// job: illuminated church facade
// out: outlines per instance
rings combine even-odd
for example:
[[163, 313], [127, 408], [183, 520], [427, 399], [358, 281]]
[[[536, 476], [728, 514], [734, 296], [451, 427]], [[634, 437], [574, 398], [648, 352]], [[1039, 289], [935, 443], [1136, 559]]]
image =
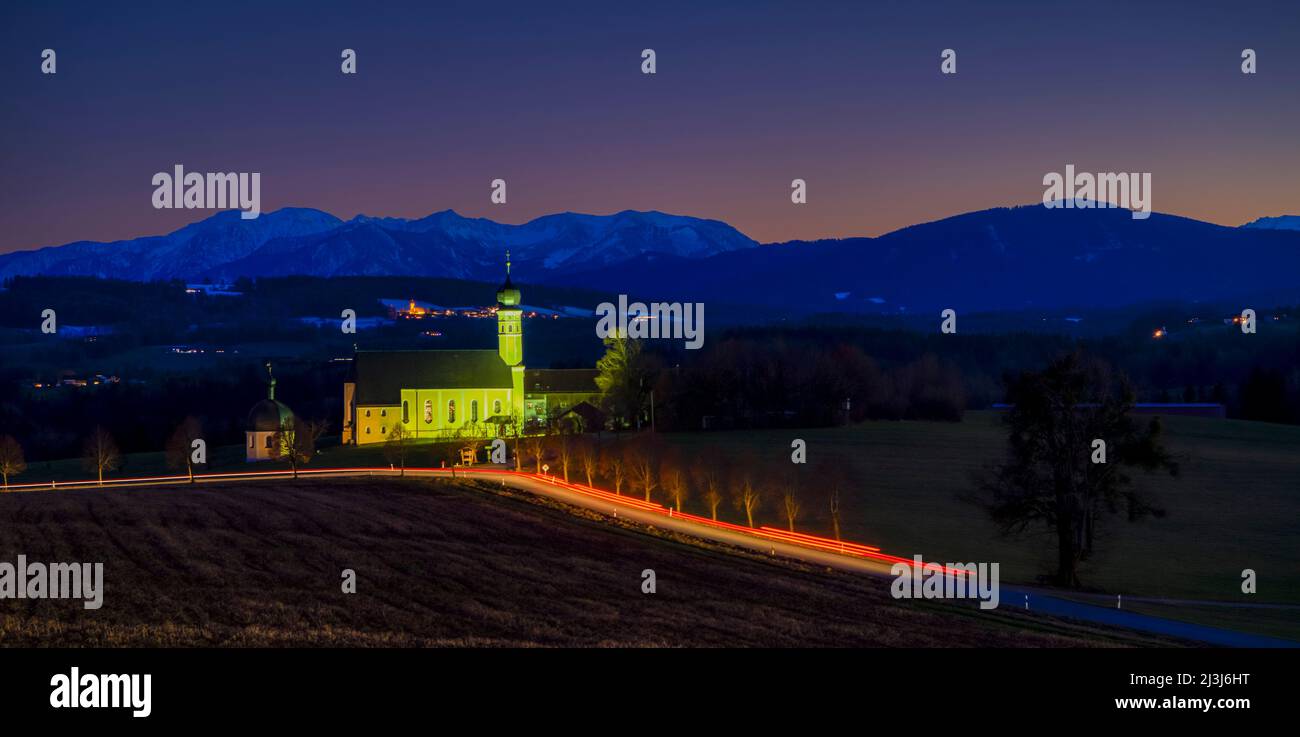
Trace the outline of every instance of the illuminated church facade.
[[508, 257], [506, 279], [496, 294], [497, 350], [395, 350], [355, 352], [352, 379], [344, 384], [343, 442], [357, 445], [387, 441], [395, 427], [401, 426], [411, 439], [500, 436], [523, 428], [527, 423], [540, 422], [582, 401], [598, 401], [594, 370], [526, 370], [523, 361], [523, 314], [520, 291], [511, 283]]

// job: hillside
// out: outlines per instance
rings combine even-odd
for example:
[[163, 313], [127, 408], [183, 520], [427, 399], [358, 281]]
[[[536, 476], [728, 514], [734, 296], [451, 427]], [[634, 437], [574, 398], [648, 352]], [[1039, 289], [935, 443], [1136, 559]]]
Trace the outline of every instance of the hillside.
[[[308, 480], [182, 489], [37, 492], [0, 495], [0, 560], [22, 553], [32, 560], [104, 561], [106, 589], [103, 609], [86, 613], [78, 602], [0, 600], [0, 645], [227, 646], [1007, 646], [1155, 644], [1151, 639], [1021, 616], [1013, 609], [984, 614], [973, 608], [923, 602], [901, 604], [888, 596], [887, 582], [729, 554], [685, 540], [654, 539], [645, 530], [587, 517], [494, 487], [466, 488], [464, 482]], [[358, 594], [340, 593], [340, 570], [356, 570]], [[641, 594], [641, 572], [649, 567], [657, 572], [657, 594]]]

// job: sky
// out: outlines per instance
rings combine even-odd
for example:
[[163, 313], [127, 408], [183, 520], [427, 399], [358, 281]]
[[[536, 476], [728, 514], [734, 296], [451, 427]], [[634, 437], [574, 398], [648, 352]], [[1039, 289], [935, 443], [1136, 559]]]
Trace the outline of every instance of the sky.
[[[1047, 172], [1150, 172], [1153, 210], [1229, 225], [1300, 210], [1300, 5], [1296, 2], [746, 2], [525, 2], [480, 0], [466, 3], [50, 3], [4, 2], [0, 19], [0, 253], [80, 240], [110, 240], [165, 233], [213, 213], [153, 208], [151, 177], [180, 163], [190, 172], [260, 172], [263, 212], [286, 206], [316, 207], [345, 219], [357, 214], [418, 217], [444, 209], [515, 224], [554, 212], [653, 210], [724, 220], [760, 242], [871, 235], [972, 210], [1041, 201]], [[358, 74], [341, 74], [342, 49], [356, 50]], [[791, 179], [807, 181], [807, 204], [791, 203]], [[941, 51], [956, 51], [957, 74], [940, 74]], [[1240, 73], [1244, 48], [1257, 51], [1258, 73]], [[41, 51], [57, 52], [57, 74], [41, 74]], [[491, 204], [491, 181], [507, 181], [507, 203]], [[641, 73], [642, 49], [656, 50], [656, 74]]]

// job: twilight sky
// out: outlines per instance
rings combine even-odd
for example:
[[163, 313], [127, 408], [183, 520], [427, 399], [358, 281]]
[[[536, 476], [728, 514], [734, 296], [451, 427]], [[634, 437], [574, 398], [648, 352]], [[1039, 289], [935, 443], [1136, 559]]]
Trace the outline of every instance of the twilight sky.
[[[0, 19], [0, 253], [84, 239], [107, 240], [165, 233], [213, 212], [152, 209], [152, 175], [181, 162], [188, 170], [261, 172], [263, 212], [289, 205], [321, 208], [345, 219], [357, 214], [419, 217], [442, 208], [516, 224], [551, 212], [649, 209], [724, 220], [760, 241], [875, 234], [965, 211], [1041, 200], [1043, 175], [1072, 163], [1081, 171], [1151, 171], [1153, 209], [1234, 226], [1263, 215], [1300, 214], [1300, 3], [1294, 2], [733, 2], [555, 2], [479, 0], [461, 3], [145, 3], [3, 3]], [[790, 180], [808, 180], [808, 205], [790, 203]], [[358, 75], [339, 73], [343, 48], [358, 51]], [[940, 51], [956, 49], [958, 74], [940, 75]], [[640, 74], [642, 48], [657, 50], [658, 74]], [[490, 181], [507, 180], [508, 204], [490, 204]], [[1242, 48], [1257, 50], [1259, 73], [1240, 73]], [[41, 50], [57, 51], [58, 74], [40, 74]]]

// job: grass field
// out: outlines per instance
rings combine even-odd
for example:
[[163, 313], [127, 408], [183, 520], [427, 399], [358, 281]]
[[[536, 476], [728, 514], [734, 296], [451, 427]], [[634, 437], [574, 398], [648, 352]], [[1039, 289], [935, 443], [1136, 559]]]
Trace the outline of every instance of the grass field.
[[[305, 479], [209, 486], [18, 493], [0, 496], [0, 560], [100, 561], [105, 564], [104, 605], [93, 612], [72, 601], [0, 600], [0, 646], [716, 646], [1053, 646], [1170, 644], [1153, 639], [1025, 615], [1012, 608], [988, 612], [948, 603], [894, 601], [884, 580], [820, 570], [722, 549], [689, 539], [651, 537], [655, 532], [468, 481]], [[357, 571], [357, 594], [342, 594], [340, 572], [347, 567]], [[657, 574], [657, 593], [641, 593], [642, 570], [650, 568]]]
[[[1300, 427], [1189, 417], [1165, 417], [1166, 441], [1182, 465], [1179, 477], [1137, 475], [1137, 482], [1169, 512], [1165, 518], [1129, 523], [1121, 516], [1108, 519], [1094, 558], [1081, 571], [1085, 585], [1108, 592], [1140, 596], [1300, 604]], [[843, 504], [845, 536], [904, 556], [919, 553], [931, 561], [1000, 561], [1005, 581], [1031, 582], [1054, 567], [1054, 538], [1040, 533], [1020, 540], [1001, 538], [980, 510], [957, 499], [980, 467], [1003, 458], [1005, 433], [995, 413], [973, 412], [962, 423], [872, 422], [846, 428], [772, 432], [665, 435], [667, 439], [705, 457], [737, 457], [749, 451], [768, 457], [788, 457], [792, 437], [807, 441], [809, 461], [829, 458], [853, 467], [858, 481]], [[801, 486], [805, 513], [800, 523], [807, 531], [825, 534], [832, 528], [825, 493], [810, 475]], [[1260, 586], [1253, 598], [1241, 592], [1241, 571], [1255, 569]], [[770, 502], [763, 516], [767, 524], [781, 524], [777, 502]]]

